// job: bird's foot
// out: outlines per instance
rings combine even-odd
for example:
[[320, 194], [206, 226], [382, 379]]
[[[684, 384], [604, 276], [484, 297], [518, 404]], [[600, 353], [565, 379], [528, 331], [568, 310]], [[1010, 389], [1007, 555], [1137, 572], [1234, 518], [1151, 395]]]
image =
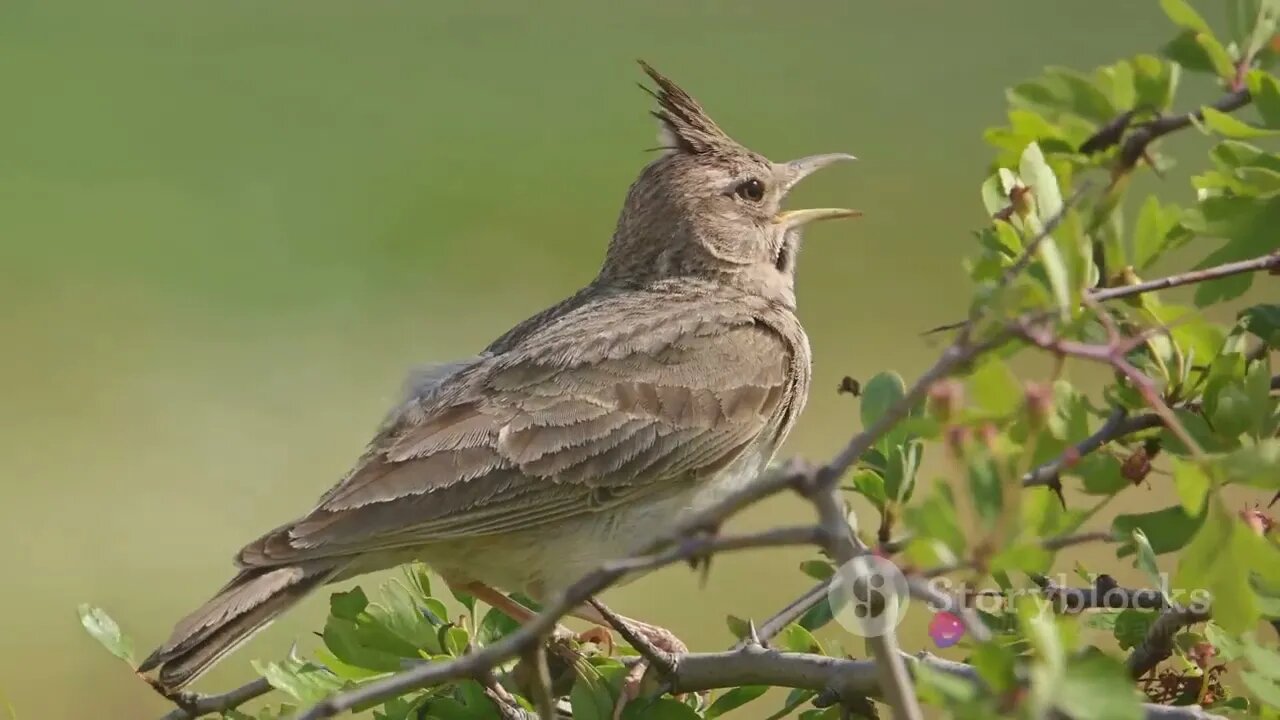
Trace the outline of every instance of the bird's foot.
[[[688, 646], [668, 629], [632, 620], [626, 620], [625, 623], [630, 631], [646, 644], [646, 650], [652, 655], [654, 651], [670, 656], [679, 656], [688, 652]], [[613, 711], [613, 720], [620, 720], [627, 704], [639, 697], [650, 663], [646, 658], [631, 667], [624, 676], [619, 691], [619, 696]]]

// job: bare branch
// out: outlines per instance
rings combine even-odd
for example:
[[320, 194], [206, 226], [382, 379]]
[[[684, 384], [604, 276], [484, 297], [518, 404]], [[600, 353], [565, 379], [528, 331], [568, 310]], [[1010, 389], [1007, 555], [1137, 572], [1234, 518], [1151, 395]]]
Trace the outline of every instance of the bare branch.
[[1280, 268], [1280, 252], [1274, 252], [1267, 255], [1247, 260], [1223, 264], [1213, 267], [1177, 274], [1154, 280], [1136, 284], [1094, 289], [1088, 293], [1091, 299], [1099, 302], [1128, 297], [1154, 291], [1214, 280], [1241, 274], [1263, 271], [1274, 271]]
[[161, 720], [190, 720], [205, 715], [224, 712], [236, 708], [249, 701], [271, 692], [273, 688], [265, 678], [258, 678], [234, 689], [217, 695], [197, 695], [193, 694], [185, 696], [181, 705], [164, 716]]
[[[1148, 147], [1157, 139], [1203, 120], [1203, 111], [1197, 110], [1183, 115], [1168, 116], [1140, 125], [1125, 139], [1119, 154], [1119, 161], [1122, 169], [1133, 168], [1147, 152]], [[1239, 90], [1226, 95], [1209, 106], [1221, 112], [1228, 113], [1243, 107], [1253, 100], [1248, 90]]]
[[[797, 621], [826, 597], [835, 580], [834, 578], [822, 581], [772, 616], [757, 628], [757, 638], [763, 645], [793, 622]], [[734, 646], [734, 650], [740, 648], [747, 643], [749, 639], [744, 639]]]
[[1069, 464], [1099, 449], [1108, 443], [1142, 431], [1162, 426], [1163, 422], [1159, 416], [1152, 414], [1129, 417], [1123, 408], [1117, 408], [1103, 425], [1095, 432], [1058, 457], [1036, 468], [1024, 475], [1022, 483], [1025, 488], [1046, 485], [1052, 486], [1060, 482], [1060, 474]]
[[1134, 589], [1121, 587], [1111, 575], [1101, 574], [1095, 578], [1093, 588], [1077, 588], [1058, 586], [1042, 576], [1034, 578], [1050, 600], [1054, 602], [1059, 611], [1074, 613], [1094, 609], [1128, 609], [1159, 610], [1166, 607], [1167, 603], [1162, 592], [1156, 589]]

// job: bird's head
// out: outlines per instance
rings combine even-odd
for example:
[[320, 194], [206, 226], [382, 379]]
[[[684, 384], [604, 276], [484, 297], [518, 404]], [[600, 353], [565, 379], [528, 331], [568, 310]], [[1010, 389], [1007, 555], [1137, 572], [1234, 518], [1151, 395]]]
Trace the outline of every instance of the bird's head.
[[643, 62], [641, 66], [658, 88], [645, 88], [656, 100], [661, 155], [644, 168], [628, 193], [600, 278], [615, 283], [643, 282], [656, 278], [684, 276], [709, 277], [794, 304], [793, 279], [801, 227], [812, 221], [859, 215], [855, 210], [829, 208], [782, 210], [782, 205], [789, 192], [810, 173], [837, 161], [855, 159], [847, 154], [820, 154], [777, 164], [728, 137], [687, 92]]

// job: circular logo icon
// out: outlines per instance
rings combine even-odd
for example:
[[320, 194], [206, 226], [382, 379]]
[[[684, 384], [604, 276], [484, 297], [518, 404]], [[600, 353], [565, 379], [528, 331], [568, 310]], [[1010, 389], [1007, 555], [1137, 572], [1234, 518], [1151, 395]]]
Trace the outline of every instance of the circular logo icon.
[[862, 555], [839, 567], [827, 594], [834, 618], [845, 630], [862, 637], [878, 637], [894, 629], [902, 619], [910, 602], [907, 579], [892, 561], [873, 555]]

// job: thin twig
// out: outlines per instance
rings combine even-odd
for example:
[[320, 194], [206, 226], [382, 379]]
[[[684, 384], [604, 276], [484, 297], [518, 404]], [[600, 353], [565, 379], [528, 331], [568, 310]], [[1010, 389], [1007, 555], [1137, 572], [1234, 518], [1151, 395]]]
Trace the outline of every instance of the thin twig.
[[[792, 623], [797, 621], [826, 597], [836, 579], [832, 578], [819, 583], [769, 618], [757, 628], [757, 638], [762, 644], [766, 644], [775, 636]], [[743, 646], [749, 641], [745, 638], [735, 645], [735, 649]]]
[[1087, 294], [1091, 299], [1099, 302], [1128, 297], [1154, 291], [1204, 282], [1247, 273], [1280, 269], [1280, 251], [1263, 256], [1169, 276], [1136, 284], [1094, 289]]
[[[1190, 113], [1162, 117], [1156, 120], [1138, 125], [1134, 131], [1125, 139], [1119, 154], [1119, 161], [1122, 169], [1132, 168], [1145, 155], [1150, 144], [1161, 137], [1190, 126], [1195, 122], [1203, 122], [1203, 111], [1197, 110]], [[1221, 98], [1209, 106], [1226, 114], [1250, 104], [1252, 98], [1248, 90], [1238, 90]]]
[[161, 720], [190, 720], [205, 715], [223, 712], [234, 709], [256, 698], [271, 692], [273, 688], [265, 678], [258, 678], [229, 691], [215, 695], [197, 695], [191, 696], [190, 702], [185, 702], [164, 716]]
[[1062, 471], [1081, 458], [1097, 450], [1108, 443], [1135, 433], [1162, 426], [1163, 422], [1158, 415], [1151, 414], [1129, 417], [1123, 408], [1117, 408], [1098, 430], [1056, 458], [1041, 465], [1024, 475], [1022, 483], [1025, 488], [1046, 485], [1053, 485], [1058, 482]]
[[1105, 574], [1096, 576], [1093, 588], [1077, 588], [1056, 585], [1047, 578], [1038, 576], [1033, 578], [1042, 589], [1048, 599], [1053, 602], [1060, 612], [1074, 613], [1096, 609], [1123, 609], [1160, 610], [1168, 606], [1164, 595], [1159, 589], [1131, 588], [1122, 588], [1112, 576]]

